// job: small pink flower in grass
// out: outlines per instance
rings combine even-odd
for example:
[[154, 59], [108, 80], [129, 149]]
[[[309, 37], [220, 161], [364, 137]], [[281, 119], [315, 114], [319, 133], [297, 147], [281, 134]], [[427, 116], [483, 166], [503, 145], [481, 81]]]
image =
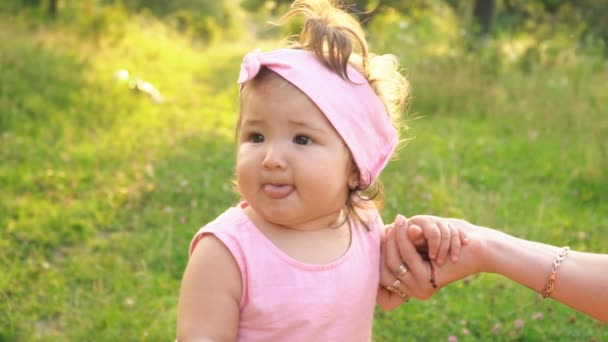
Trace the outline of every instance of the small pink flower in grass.
[[447, 340], [449, 342], [457, 342], [458, 340], [457, 336], [453, 335], [450, 335]]
[[544, 317], [542, 312], [537, 312], [533, 314], [533, 319], [536, 320], [542, 320], [543, 318]]
[[466, 328], [463, 328], [461, 331], [461, 335], [465, 336], [469, 336], [470, 335], [470, 331]]
[[180, 219], [180, 223], [183, 224], [187, 223], [187, 218], [185, 216], [181, 216]]
[[514, 326], [516, 330], [521, 331], [523, 329], [524, 325], [524, 320], [520, 319], [516, 319], [514, 322]]

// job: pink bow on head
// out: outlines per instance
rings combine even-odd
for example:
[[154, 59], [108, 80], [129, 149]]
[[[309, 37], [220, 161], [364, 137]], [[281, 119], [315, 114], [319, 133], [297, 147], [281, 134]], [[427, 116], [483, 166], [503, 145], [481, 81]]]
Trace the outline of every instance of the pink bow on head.
[[281, 49], [263, 53], [258, 48], [243, 58], [238, 82], [241, 86], [255, 77], [263, 66], [278, 74], [298, 88], [311, 99], [324, 114], [340, 135], [348, 147], [360, 172], [359, 188], [364, 189], [371, 185], [388, 162], [398, 142], [398, 137], [384, 106], [363, 75], [349, 65], [347, 69], [349, 81], [327, 68], [312, 52], [293, 49]]
[[259, 58], [262, 54], [260, 49], [256, 49], [245, 56], [242, 62], [241, 69], [239, 74], [238, 83], [242, 84], [254, 78], [260, 70], [261, 64]]

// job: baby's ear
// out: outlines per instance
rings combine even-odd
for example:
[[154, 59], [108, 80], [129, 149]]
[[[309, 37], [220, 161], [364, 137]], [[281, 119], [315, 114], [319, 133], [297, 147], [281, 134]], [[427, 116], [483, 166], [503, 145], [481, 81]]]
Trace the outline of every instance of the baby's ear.
[[359, 171], [355, 163], [351, 157], [350, 163], [351, 167], [348, 176], [348, 185], [349, 189], [353, 190], [358, 188], [359, 184]]

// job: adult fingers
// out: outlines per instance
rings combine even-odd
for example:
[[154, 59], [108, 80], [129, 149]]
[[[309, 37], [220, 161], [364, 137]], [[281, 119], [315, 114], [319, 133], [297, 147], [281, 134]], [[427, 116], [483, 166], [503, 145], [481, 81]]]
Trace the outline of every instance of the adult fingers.
[[[407, 272], [407, 266], [401, 261], [395, 239], [396, 228], [387, 232], [383, 245], [382, 252], [382, 258], [380, 268], [380, 284], [382, 288], [378, 298], [380, 305], [384, 304], [387, 310], [391, 310], [396, 303], [400, 304], [408, 299], [407, 295], [408, 291], [405, 283], [403, 277]], [[404, 270], [400, 265], [404, 265], [406, 271], [396, 274], [397, 270], [401, 271]]]
[[395, 244], [394, 248], [397, 250], [399, 260], [401, 260], [408, 265], [409, 270], [416, 274], [420, 274], [425, 272], [426, 266], [424, 265], [424, 261], [421, 256], [418, 252], [415, 245], [408, 239], [406, 229], [395, 229], [394, 233], [395, 235], [395, 239], [393, 239]]
[[403, 299], [397, 294], [381, 286], [378, 288], [377, 299], [377, 303], [381, 306], [383, 310], [388, 311], [392, 311], [403, 303]]
[[396, 240], [395, 234], [399, 227], [396, 227], [387, 232], [382, 251], [382, 257], [380, 281], [383, 286], [388, 287], [393, 286], [397, 278], [395, 274], [396, 271], [403, 262], [402, 262]]
[[421, 299], [427, 299], [435, 292], [430, 283], [430, 264], [424, 261], [414, 245], [407, 237], [407, 232], [403, 229], [396, 229], [395, 234], [397, 245], [401, 259], [407, 264], [409, 269], [407, 275], [403, 278], [407, 284], [407, 289], [411, 291], [410, 296]]

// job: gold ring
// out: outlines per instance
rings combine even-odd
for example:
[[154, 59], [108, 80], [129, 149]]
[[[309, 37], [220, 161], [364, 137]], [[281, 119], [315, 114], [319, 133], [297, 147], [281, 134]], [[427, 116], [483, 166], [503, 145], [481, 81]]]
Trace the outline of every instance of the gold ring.
[[395, 289], [391, 286], [385, 286], [383, 287], [391, 293], [397, 294], [401, 294], [400, 292]]
[[407, 267], [403, 262], [394, 273], [394, 275], [398, 278], [400, 278], [405, 275], [408, 271], [408, 269]]
[[399, 279], [398, 279], [390, 286], [393, 291], [397, 293], [400, 293], [400, 289], [401, 283]]

